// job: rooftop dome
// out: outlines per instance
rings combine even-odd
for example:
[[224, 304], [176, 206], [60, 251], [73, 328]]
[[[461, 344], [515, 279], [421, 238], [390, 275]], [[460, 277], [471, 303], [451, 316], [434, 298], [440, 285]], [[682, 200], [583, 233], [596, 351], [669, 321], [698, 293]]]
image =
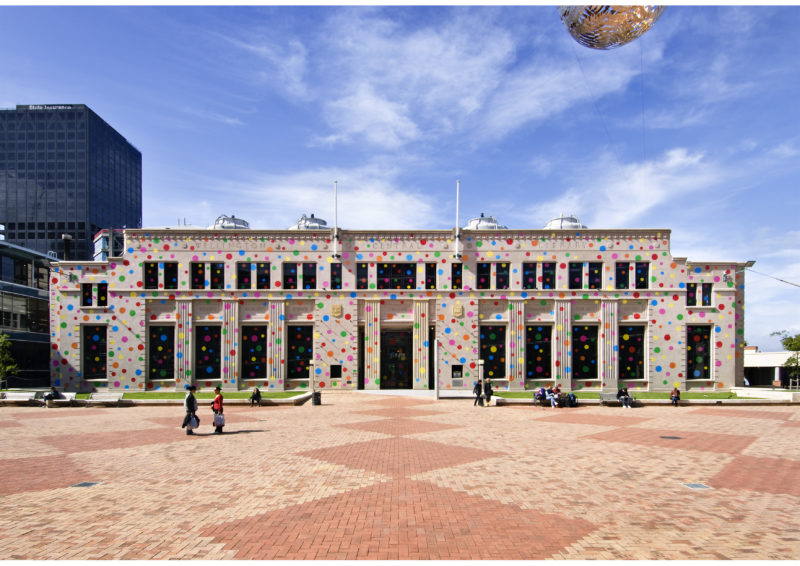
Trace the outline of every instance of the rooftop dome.
[[587, 229], [588, 227], [582, 224], [578, 218], [574, 214], [566, 215], [562, 213], [560, 217], [551, 220], [545, 225], [544, 229]]
[[290, 230], [313, 230], [328, 229], [326, 221], [315, 217], [313, 213], [308, 218], [304, 213], [296, 224], [287, 228]]
[[233, 215], [229, 216], [225, 215], [220, 215], [215, 221], [213, 225], [208, 228], [215, 229], [250, 229], [249, 223], [245, 220], [237, 218]]
[[493, 230], [506, 229], [509, 227], [502, 225], [501, 226], [493, 215], [486, 216], [482, 212], [480, 216], [481, 217], [470, 219], [464, 229], [475, 230]]

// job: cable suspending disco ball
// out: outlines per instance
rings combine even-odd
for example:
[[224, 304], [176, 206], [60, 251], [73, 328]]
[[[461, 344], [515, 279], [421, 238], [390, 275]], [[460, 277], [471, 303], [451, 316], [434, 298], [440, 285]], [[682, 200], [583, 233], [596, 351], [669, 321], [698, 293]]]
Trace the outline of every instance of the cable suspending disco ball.
[[573, 38], [580, 44], [593, 49], [607, 50], [622, 46], [640, 37], [652, 27], [664, 11], [665, 6], [631, 5], [633, 6], [560, 6], [559, 11], [562, 21]]

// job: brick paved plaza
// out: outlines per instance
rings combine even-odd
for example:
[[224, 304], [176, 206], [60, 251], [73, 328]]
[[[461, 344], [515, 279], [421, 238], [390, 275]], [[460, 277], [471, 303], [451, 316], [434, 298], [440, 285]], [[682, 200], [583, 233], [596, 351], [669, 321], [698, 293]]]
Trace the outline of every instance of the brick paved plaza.
[[[183, 407], [69, 408], [0, 407], [3, 448], [0, 463], [0, 559], [799, 559], [800, 556], [800, 406], [681, 407], [647, 406], [630, 410], [599, 405], [560, 410], [528, 406], [473, 407], [472, 400], [447, 400], [355, 393], [324, 393], [322, 406], [228, 407], [226, 435], [212, 435], [211, 410], [203, 402], [199, 434], [187, 437], [180, 428]], [[710, 489], [690, 489], [686, 484], [705, 484]], [[91, 487], [76, 487], [80, 482], [99, 482]]]

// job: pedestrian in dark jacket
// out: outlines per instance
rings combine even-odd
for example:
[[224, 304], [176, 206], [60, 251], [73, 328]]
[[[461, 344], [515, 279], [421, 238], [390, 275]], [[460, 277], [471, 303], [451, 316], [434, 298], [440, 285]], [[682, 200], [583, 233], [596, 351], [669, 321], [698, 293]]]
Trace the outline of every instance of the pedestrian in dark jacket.
[[493, 393], [490, 379], [487, 378], [484, 383], [484, 394], [486, 401], [484, 405], [488, 407], [490, 405], [491, 399]]
[[483, 387], [482, 380], [479, 379], [473, 389], [473, 392], [476, 396], [473, 406], [478, 405], [483, 406], [483, 397], [482, 399], [483, 391]]
[[261, 400], [261, 395], [260, 391], [258, 387], [254, 387], [253, 391], [250, 397], [250, 404], [251, 408], [254, 404], [256, 404], [260, 406]]
[[196, 388], [195, 384], [188, 386], [188, 392], [184, 401], [184, 407], [186, 414], [181, 428], [186, 428], [186, 434], [190, 435], [194, 434], [192, 428], [188, 428], [192, 418], [196, 419], [196, 420], [199, 425], [199, 419], [196, 414], [198, 407], [197, 401], [194, 395]]

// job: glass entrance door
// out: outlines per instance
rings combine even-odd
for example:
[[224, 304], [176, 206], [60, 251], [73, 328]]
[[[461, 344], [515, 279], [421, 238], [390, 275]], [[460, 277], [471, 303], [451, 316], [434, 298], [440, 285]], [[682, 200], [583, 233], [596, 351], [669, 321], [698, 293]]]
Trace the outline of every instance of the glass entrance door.
[[412, 365], [413, 361], [412, 348], [412, 330], [393, 330], [389, 331], [383, 330], [381, 334], [381, 376], [380, 389], [412, 389]]

